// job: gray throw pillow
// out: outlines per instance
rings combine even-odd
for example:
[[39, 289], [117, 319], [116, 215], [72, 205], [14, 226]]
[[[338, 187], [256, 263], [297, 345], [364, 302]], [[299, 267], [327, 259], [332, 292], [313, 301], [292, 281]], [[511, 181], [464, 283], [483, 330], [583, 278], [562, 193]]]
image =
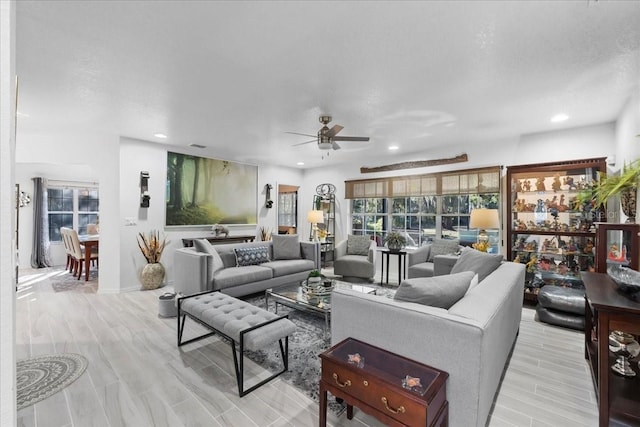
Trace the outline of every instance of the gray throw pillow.
[[295, 234], [291, 235], [272, 235], [273, 249], [273, 254], [274, 260], [300, 259], [301, 257], [298, 235]]
[[255, 265], [267, 262], [269, 261], [269, 246], [257, 246], [253, 247], [235, 248], [234, 251], [236, 258], [236, 264], [238, 267], [245, 266]]
[[424, 278], [409, 279], [402, 282], [395, 294], [394, 299], [404, 301], [448, 309], [452, 306], [465, 295], [475, 274], [469, 271], [468, 272]]
[[370, 237], [366, 235], [347, 235], [347, 255], [362, 255], [367, 256], [369, 253], [369, 249], [371, 241]]
[[208, 264], [208, 279], [210, 282], [216, 272], [224, 267], [223, 261], [218, 253], [208, 240], [204, 239], [195, 239], [193, 243], [195, 250], [198, 252], [206, 253], [210, 255], [207, 260]]
[[450, 273], [452, 274], [467, 271], [471, 271], [478, 274], [478, 282], [480, 282], [500, 266], [500, 265], [503, 260], [503, 256], [500, 254], [490, 254], [470, 248], [464, 248], [461, 255], [452, 268]]
[[454, 240], [440, 239], [435, 239], [431, 245], [427, 261], [429, 262], [433, 262], [435, 255], [443, 255], [454, 254], [458, 252], [459, 246], [459, 240], [455, 239]]

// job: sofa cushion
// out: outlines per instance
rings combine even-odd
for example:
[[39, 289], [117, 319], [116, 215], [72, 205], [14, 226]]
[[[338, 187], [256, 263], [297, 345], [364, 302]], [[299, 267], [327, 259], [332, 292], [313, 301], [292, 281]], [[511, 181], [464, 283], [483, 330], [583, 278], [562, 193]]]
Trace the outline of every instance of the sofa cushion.
[[394, 299], [398, 300], [411, 302], [448, 309], [464, 296], [475, 274], [472, 272], [468, 271], [455, 274], [425, 278], [408, 279], [403, 281], [395, 294]]
[[196, 251], [199, 252], [205, 253], [210, 255], [207, 260], [208, 265], [207, 272], [207, 279], [209, 283], [212, 279], [215, 272], [225, 267], [224, 266], [223, 261], [218, 253], [208, 240], [204, 239], [196, 239], [193, 241], [193, 245]]
[[416, 264], [408, 267], [408, 278], [426, 277], [430, 277], [434, 276], [434, 263], [430, 262], [421, 262], [423, 263]]
[[500, 254], [490, 254], [469, 248], [464, 248], [459, 258], [456, 262], [451, 270], [451, 274], [467, 271], [471, 271], [478, 274], [478, 281], [480, 282], [499, 267], [504, 257]]
[[267, 262], [260, 265], [262, 267], [266, 267], [272, 269], [273, 273], [273, 277], [279, 277], [293, 274], [313, 270], [316, 266], [312, 260], [304, 259], [298, 259], [296, 260], [279, 260]]
[[300, 245], [298, 235], [294, 234], [294, 235], [272, 235], [273, 249], [273, 260], [301, 259], [300, 250]]
[[360, 255], [367, 256], [369, 253], [369, 249], [371, 242], [370, 237], [365, 235], [347, 235], [347, 255]]
[[435, 239], [431, 245], [431, 246], [427, 260], [429, 262], [433, 262], [435, 255], [443, 255], [454, 254], [458, 252], [459, 246], [459, 240], [455, 239], [454, 240], [442, 239]]
[[220, 270], [214, 275], [213, 282], [214, 287], [213, 290], [220, 290], [231, 287], [248, 283], [271, 279], [273, 277], [273, 273], [272, 269], [259, 265], [250, 265], [248, 266], [227, 268]]
[[236, 258], [236, 265], [240, 267], [260, 264], [269, 261], [269, 246], [256, 246], [254, 247], [235, 248], [234, 251]]

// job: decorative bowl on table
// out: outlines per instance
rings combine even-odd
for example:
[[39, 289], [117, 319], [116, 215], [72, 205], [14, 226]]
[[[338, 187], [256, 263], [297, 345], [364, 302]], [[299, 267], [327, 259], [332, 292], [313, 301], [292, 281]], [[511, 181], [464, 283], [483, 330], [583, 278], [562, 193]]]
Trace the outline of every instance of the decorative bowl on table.
[[306, 281], [302, 283], [302, 289], [305, 295], [309, 297], [321, 297], [325, 296], [330, 295], [334, 288], [333, 283], [327, 287], [323, 283], [315, 284], [310, 284]]
[[607, 273], [617, 286], [620, 291], [633, 299], [637, 298], [637, 293], [640, 292], [640, 272], [631, 269], [620, 265], [612, 265], [607, 268]]

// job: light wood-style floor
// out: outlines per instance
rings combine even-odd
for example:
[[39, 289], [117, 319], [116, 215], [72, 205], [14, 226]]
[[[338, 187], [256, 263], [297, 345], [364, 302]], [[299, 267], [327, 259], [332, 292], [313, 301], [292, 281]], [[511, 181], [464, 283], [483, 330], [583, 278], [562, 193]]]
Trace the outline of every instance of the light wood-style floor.
[[[61, 392], [18, 413], [18, 426], [86, 427], [91, 426], [240, 426], [289, 426], [302, 427], [318, 425], [318, 405], [281, 379], [277, 379], [241, 399], [237, 395], [229, 346], [213, 337], [177, 349], [176, 342], [176, 320], [159, 318], [157, 297], [166, 290], [132, 292], [114, 295], [95, 294], [96, 283], [91, 283], [63, 292], [54, 292], [50, 277], [60, 274], [59, 270], [42, 269], [23, 272], [16, 306], [17, 326], [17, 359], [53, 353], [72, 352], [84, 355], [89, 361], [88, 369], [79, 379]], [[597, 426], [597, 409], [593, 387], [583, 355], [582, 334], [536, 322], [533, 309], [523, 308], [523, 318], [517, 343], [494, 406], [488, 426]], [[346, 415], [328, 417], [332, 426], [380, 426], [380, 423], [356, 409], [354, 420], [347, 420]], [[249, 363], [249, 375], [265, 375], [262, 369]]]

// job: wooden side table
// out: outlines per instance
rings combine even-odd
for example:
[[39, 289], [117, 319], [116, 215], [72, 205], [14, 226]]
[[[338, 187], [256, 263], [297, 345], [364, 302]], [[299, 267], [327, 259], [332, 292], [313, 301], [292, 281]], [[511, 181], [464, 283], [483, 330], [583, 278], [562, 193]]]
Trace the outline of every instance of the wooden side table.
[[448, 425], [448, 402], [446, 398], [446, 381], [448, 373], [411, 360], [352, 338], [347, 338], [321, 354], [322, 370], [320, 384], [320, 392], [319, 423], [320, 427], [326, 427], [327, 392], [347, 402], [347, 419], [353, 419], [353, 406], [391, 426], [411, 426], [432, 427]]
[[389, 262], [390, 255], [396, 255], [398, 258], [398, 285], [400, 284], [404, 276], [404, 272], [406, 263], [406, 259], [407, 251], [391, 251], [387, 249], [384, 249], [379, 252], [381, 252], [381, 279], [380, 284], [383, 285], [384, 284], [383, 280], [385, 275], [385, 259], [386, 261], [387, 270], [386, 273], [386, 283], [389, 284], [389, 271], [390, 267]]

